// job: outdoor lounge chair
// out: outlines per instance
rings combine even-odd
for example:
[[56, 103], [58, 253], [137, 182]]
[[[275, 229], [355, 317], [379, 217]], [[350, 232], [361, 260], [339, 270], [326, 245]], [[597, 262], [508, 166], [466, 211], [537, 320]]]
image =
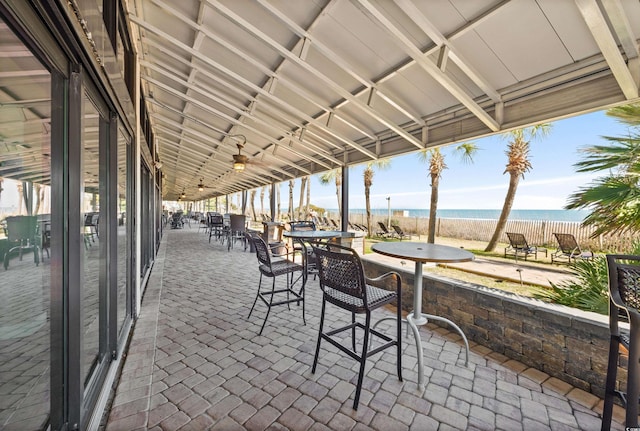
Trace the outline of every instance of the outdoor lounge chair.
[[594, 256], [593, 252], [589, 251], [584, 251], [582, 250], [573, 234], [559, 233], [553, 233], [559, 245], [558, 250], [551, 255], [551, 259], [552, 263], [557, 262], [562, 262], [571, 263], [572, 259], [575, 261], [577, 259], [592, 259]]
[[388, 230], [387, 226], [383, 223], [382, 222], [378, 222], [378, 225], [380, 229], [376, 234], [379, 236], [386, 237], [393, 237], [393, 233], [392, 232]]
[[409, 238], [410, 236], [405, 234], [401, 228], [397, 225], [392, 225], [391, 227], [393, 228], [397, 235], [400, 239], [401, 240], [404, 238]]
[[505, 248], [504, 256], [507, 257], [507, 255], [513, 255], [517, 261], [518, 256], [524, 256], [525, 261], [529, 255], [533, 255], [537, 260], [537, 252], [544, 252], [545, 256], [547, 256], [548, 250], [544, 248], [536, 246], [530, 246], [525, 238], [524, 234], [518, 233], [511, 233], [507, 232], [506, 234], [509, 240], [510, 245]]

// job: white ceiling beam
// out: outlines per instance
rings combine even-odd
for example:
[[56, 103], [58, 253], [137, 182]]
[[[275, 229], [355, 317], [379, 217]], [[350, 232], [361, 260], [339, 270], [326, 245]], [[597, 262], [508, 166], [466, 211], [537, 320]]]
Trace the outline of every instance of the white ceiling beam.
[[[229, 150], [220, 142], [216, 140], [212, 140], [219, 144], [218, 149], [212, 149], [210, 145], [212, 138], [197, 131], [191, 128], [187, 128], [187, 133], [201, 139], [205, 142], [209, 143], [209, 145], [203, 143], [195, 140], [190, 140], [189, 142], [207, 151], [211, 152], [211, 155], [207, 156], [209, 159], [215, 155], [228, 158], [228, 162], [223, 162], [221, 161], [217, 164], [229, 167], [223, 170], [227, 171], [231, 170], [231, 165], [232, 155], [235, 154], [235, 150], [223, 152], [222, 149]], [[283, 160], [290, 164], [292, 168], [310, 175], [311, 172], [297, 165], [281, 156], [277, 158], [271, 156], [265, 151], [259, 153], [268, 156], [276, 163], [282, 164]], [[165, 123], [179, 128], [181, 124], [169, 118], [157, 113], [154, 113], [149, 115], [151, 115], [160, 119]], [[293, 175], [275, 166], [268, 168], [286, 175], [293, 177]], [[173, 132], [159, 124], [159, 131], [164, 131], [165, 133], [169, 133], [175, 136], [178, 132]], [[257, 155], [251, 157], [257, 157]]]
[[324, 74], [307, 63], [278, 43], [256, 27], [226, 7], [216, 0], [203, 0], [250, 33], [259, 38], [265, 43], [270, 46], [281, 55], [293, 63], [299, 66], [326, 84], [342, 97], [349, 100], [356, 106], [369, 115], [374, 119], [387, 127], [417, 147], [422, 148], [420, 141], [401, 127], [377, 111], [356, 99], [352, 94]]
[[599, 48], [610, 68], [623, 93], [627, 99], [634, 99], [638, 97], [639, 93], [638, 85], [621, 54], [617, 44], [597, 3], [595, 0], [574, 0]]
[[[190, 87], [191, 91], [218, 103], [239, 115], [236, 121], [240, 121], [243, 117], [251, 118], [251, 120], [262, 125], [278, 134], [283, 135], [290, 133], [290, 130], [283, 130], [275, 126], [271, 123], [254, 114], [248, 113], [245, 107], [241, 108], [228, 101], [221, 97], [218, 97], [213, 90], [207, 91], [200, 87]], [[187, 86], [189, 83], [183, 80], [169, 70], [162, 69], [157, 67], [153, 64], [144, 61], [140, 63], [181, 85]], [[318, 146], [311, 144], [312, 148], [316, 155], [323, 157], [334, 163], [338, 163], [338, 160], [334, 158], [330, 152]], [[214, 111], [215, 115], [219, 116], [226, 115], [208, 105], [189, 96], [186, 100], [190, 103], [193, 103], [197, 106], [210, 111]], [[272, 142], [274, 138], [268, 135], [261, 134]], [[152, 78], [144, 75], [144, 79], [156, 81]], [[241, 126], [247, 129], [253, 129], [249, 126], [244, 124]], [[305, 146], [309, 146], [310, 144], [306, 142]], [[298, 141], [299, 145], [303, 143]], [[227, 133], [223, 131], [219, 133]]]
[[[189, 100], [203, 110], [208, 112], [235, 124], [241, 124], [238, 120], [223, 113], [218, 111], [204, 103], [194, 99]], [[152, 78], [147, 77], [146, 80], [174, 96], [183, 99], [187, 99], [186, 95], [171, 87]], [[330, 165], [328, 165], [323, 161], [317, 159], [289, 146], [284, 145], [283, 147], [289, 152], [309, 161], [315, 162], [330, 169]], [[271, 136], [267, 135], [259, 130], [249, 126], [242, 124], [243, 127], [264, 138], [276, 145], [281, 145], [281, 142], [274, 142], [274, 140]], [[206, 125], [203, 121], [195, 119], [199, 122]], [[225, 132], [219, 132], [223, 134], [228, 134]], [[325, 158], [329, 158], [328, 156], [324, 156]], [[263, 151], [261, 148], [259, 151]]]
[[474, 101], [472, 97], [454, 81], [429, 60], [425, 58], [422, 52], [405, 36], [403, 32], [392, 23], [383, 12], [379, 11], [376, 7], [367, 0], [357, 0], [382, 26], [393, 38], [400, 47], [410, 56], [437, 82], [465, 106], [488, 127], [491, 131], [499, 131], [500, 127], [498, 123]]
[[[377, 85], [374, 82], [357, 73], [354, 67], [347, 60], [343, 58], [317, 39], [314, 39], [312, 33], [299, 26], [285, 14], [265, 0], [256, 0], [264, 8], [275, 17], [285, 24], [304, 41], [305, 45], [312, 44], [317, 51], [321, 53], [344, 71], [363, 85], [372, 89]], [[410, 108], [404, 106], [397, 98], [385, 93], [379, 89], [376, 88], [379, 96], [393, 107], [404, 115], [410, 120], [420, 125], [425, 125], [424, 121], [419, 114], [410, 112]]]
[[405, 13], [408, 17], [414, 21], [436, 45], [444, 48], [443, 54], [452, 61], [488, 96], [496, 103], [501, 101], [501, 96], [491, 84], [471, 65], [455, 47], [452, 41], [449, 41], [427, 17], [422, 12], [415, 4], [409, 0], [395, 0], [398, 5]]
[[[282, 100], [275, 98], [262, 88], [255, 85], [238, 74], [226, 68], [212, 59], [205, 56], [198, 52], [196, 52], [186, 45], [157, 28], [144, 21], [138, 19], [134, 16], [131, 16], [131, 21], [137, 25], [163, 38], [172, 44], [192, 54], [197, 55], [200, 60], [209, 65], [219, 70], [263, 95], [277, 101], [282, 105], [291, 109], [295, 109]], [[301, 114], [309, 119], [316, 126], [321, 128], [346, 144], [365, 154], [370, 158], [375, 159], [375, 155], [360, 145], [340, 135], [336, 131], [327, 128], [318, 121], [305, 114]], [[330, 170], [332, 167], [325, 164], [324, 162], [316, 161], [320, 165], [325, 167]], [[300, 88], [296, 88], [298, 95], [304, 91]], [[236, 119], [234, 123], [239, 123]], [[339, 160], [338, 164], [343, 164]], [[283, 81], [281, 85], [285, 85]]]

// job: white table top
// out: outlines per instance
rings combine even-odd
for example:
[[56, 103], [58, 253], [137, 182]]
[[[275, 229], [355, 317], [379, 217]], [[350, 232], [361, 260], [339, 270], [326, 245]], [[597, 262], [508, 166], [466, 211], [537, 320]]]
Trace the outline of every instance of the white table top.
[[470, 252], [466, 250], [454, 247], [420, 242], [404, 242], [383, 242], [377, 243], [372, 246], [372, 251], [388, 256], [420, 262], [442, 262], [440, 263], [470, 261], [474, 259], [474, 255]]

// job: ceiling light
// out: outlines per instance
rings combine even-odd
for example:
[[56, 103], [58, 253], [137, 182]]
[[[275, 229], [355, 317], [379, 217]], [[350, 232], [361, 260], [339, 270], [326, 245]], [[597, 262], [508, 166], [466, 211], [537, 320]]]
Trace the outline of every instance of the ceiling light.
[[180, 197], [182, 198], [186, 198], [186, 195], [184, 191], [183, 191]]
[[203, 180], [201, 177], [200, 183], [198, 185], [198, 189], [200, 192], [204, 191], [204, 187]]
[[244, 171], [246, 164], [248, 160], [248, 157], [240, 153], [246, 143], [246, 137], [243, 135], [229, 135], [229, 139], [230, 138], [242, 141], [237, 143], [238, 150], [238, 154], [233, 154], [233, 167], [234, 171], [239, 172]]

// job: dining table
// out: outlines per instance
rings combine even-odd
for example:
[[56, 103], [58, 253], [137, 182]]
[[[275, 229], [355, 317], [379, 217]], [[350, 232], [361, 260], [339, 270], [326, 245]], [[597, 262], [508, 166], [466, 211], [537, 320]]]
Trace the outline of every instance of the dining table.
[[424, 368], [423, 349], [418, 327], [426, 324], [431, 320], [443, 321], [453, 327], [463, 338], [466, 348], [465, 366], [468, 366], [469, 346], [467, 338], [459, 326], [449, 319], [432, 314], [427, 314], [422, 312], [423, 280], [423, 264], [428, 263], [449, 263], [470, 261], [474, 259], [473, 253], [460, 248], [435, 244], [419, 242], [401, 242], [380, 242], [372, 245], [372, 251], [387, 256], [414, 261], [415, 263], [413, 291], [414, 289], [413, 304], [413, 309], [407, 316], [407, 322], [414, 335], [416, 345], [418, 362], [418, 385], [424, 385]]

